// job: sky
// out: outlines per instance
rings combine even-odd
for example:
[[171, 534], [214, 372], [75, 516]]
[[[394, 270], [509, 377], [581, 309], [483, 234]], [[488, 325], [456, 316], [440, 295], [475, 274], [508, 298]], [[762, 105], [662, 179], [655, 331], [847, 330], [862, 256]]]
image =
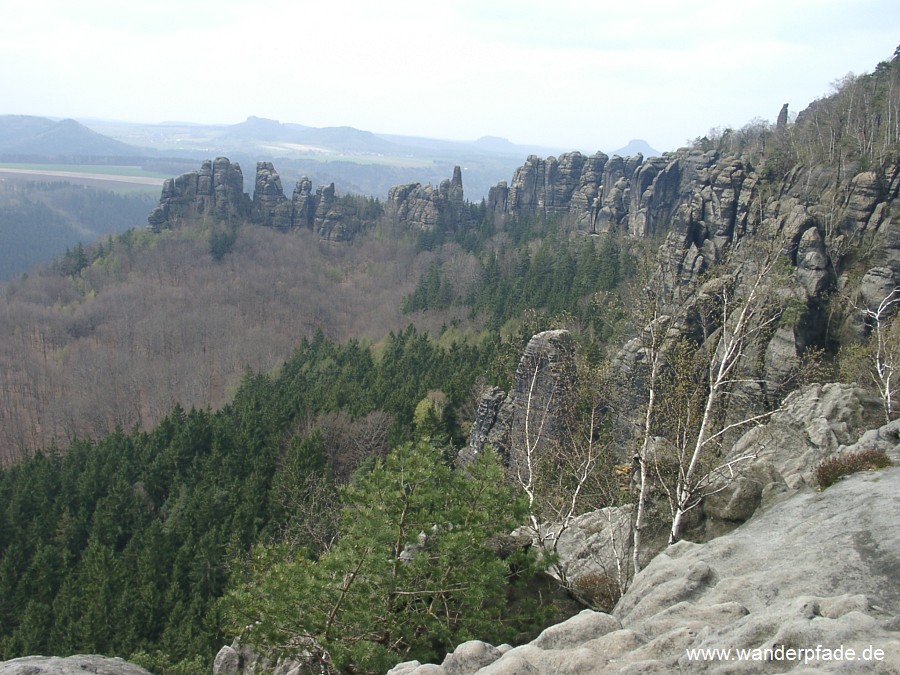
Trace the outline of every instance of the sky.
[[443, 0], [436, 2], [349, 0], [268, 0], [259, 3], [228, 0], [47, 0], [40, 2], [0, 0], [0, 113], [157, 123], [165, 121], [235, 124], [251, 115], [317, 127], [350, 126], [374, 132], [459, 140], [498, 136], [517, 143], [591, 152], [618, 148], [639, 137], [661, 152], [676, 148], [716, 127], [740, 127], [758, 117], [773, 122], [784, 102], [795, 113], [831, 90], [831, 84], [848, 73], [871, 72], [879, 61], [891, 58], [900, 41], [900, 3], [895, 0], [713, 0], [552, 0]]

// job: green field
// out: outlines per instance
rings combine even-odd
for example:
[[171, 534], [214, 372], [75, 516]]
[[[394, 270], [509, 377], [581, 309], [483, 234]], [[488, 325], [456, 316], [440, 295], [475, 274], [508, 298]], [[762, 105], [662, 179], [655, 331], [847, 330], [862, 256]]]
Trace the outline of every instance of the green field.
[[62, 181], [105, 189], [120, 193], [155, 192], [159, 190], [164, 180], [169, 175], [145, 170], [139, 166], [127, 165], [118, 166], [99, 165], [0, 163], [0, 180], [25, 180], [55, 182]]

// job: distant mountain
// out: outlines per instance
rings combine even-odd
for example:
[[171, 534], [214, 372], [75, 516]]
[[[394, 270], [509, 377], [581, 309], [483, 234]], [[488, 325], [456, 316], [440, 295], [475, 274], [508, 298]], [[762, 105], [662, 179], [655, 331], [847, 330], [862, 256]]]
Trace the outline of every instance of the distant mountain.
[[488, 151], [504, 153], [515, 153], [519, 152], [518, 147], [506, 138], [490, 136], [485, 136], [474, 141], [473, 145]]
[[217, 143], [226, 144], [236, 142], [258, 142], [286, 144], [313, 151], [327, 151], [331, 153], [360, 154], [379, 154], [402, 155], [409, 150], [373, 133], [347, 126], [319, 128], [281, 122], [274, 120], [252, 116], [241, 123], [223, 128], [216, 138]]
[[282, 140], [289, 140], [298, 133], [306, 131], [311, 128], [297, 124], [283, 124], [278, 121], [254, 116], [250, 116], [243, 122], [222, 128], [222, 137], [229, 138], [238, 138], [244, 140], [261, 140], [265, 141]]
[[661, 156], [663, 153], [653, 148], [643, 139], [631, 139], [627, 145], [611, 152], [609, 156], [616, 155], [624, 157], [634, 156], [639, 153], [643, 155], [644, 158]]
[[27, 116], [0, 116], [0, 155], [8, 157], [42, 157], [49, 158], [69, 156], [92, 157], [132, 157], [153, 154], [151, 151], [115, 140], [94, 131], [72, 119], [66, 119], [57, 122], [46, 118]]
[[2, 115], [0, 119], [0, 153], [8, 146], [19, 143], [26, 139], [33, 138], [47, 132], [58, 123], [46, 118], [22, 115]]

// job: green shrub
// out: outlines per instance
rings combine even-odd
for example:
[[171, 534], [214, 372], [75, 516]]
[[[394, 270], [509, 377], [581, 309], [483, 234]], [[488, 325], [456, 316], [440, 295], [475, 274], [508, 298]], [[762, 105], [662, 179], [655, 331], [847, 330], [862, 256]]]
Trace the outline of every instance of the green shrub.
[[891, 460], [883, 450], [870, 449], [846, 455], [833, 457], [826, 459], [817, 466], [814, 473], [816, 483], [822, 490], [835, 483], [843, 476], [865, 470], [873, 470], [883, 468], [891, 464]]

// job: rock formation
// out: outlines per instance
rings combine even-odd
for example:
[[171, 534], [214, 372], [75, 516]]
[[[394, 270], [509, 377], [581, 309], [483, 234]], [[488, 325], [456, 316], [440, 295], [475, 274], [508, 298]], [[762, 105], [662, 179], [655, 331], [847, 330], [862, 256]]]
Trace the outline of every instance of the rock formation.
[[576, 379], [573, 341], [567, 330], [551, 330], [534, 335], [529, 342], [517, 368], [512, 389], [507, 396], [496, 387], [487, 390], [483, 395], [478, 410], [478, 418], [471, 429], [469, 445], [460, 452], [457, 462], [462, 466], [473, 460], [487, 443], [499, 452], [508, 466], [513, 466], [520, 461], [527, 446], [538, 452], [546, 446], [563, 443], [574, 402]]
[[252, 220], [257, 224], [275, 228], [283, 231], [289, 229], [293, 225], [292, 202], [285, 197], [280, 177], [271, 162], [257, 162], [255, 186], [252, 202]]
[[308, 661], [301, 657], [272, 659], [257, 653], [248, 645], [242, 644], [237, 640], [231, 645], [222, 647], [215, 657], [212, 669], [213, 675], [250, 675], [265, 673], [271, 675], [305, 675], [319, 671]]
[[392, 187], [389, 191], [385, 208], [386, 214], [393, 224], [409, 229], [429, 231], [438, 227], [453, 232], [465, 225], [465, 217], [466, 211], [463, 190], [461, 169], [456, 165], [451, 179], [442, 181], [437, 189], [429, 184], [411, 183]]
[[[177, 178], [165, 180], [160, 201], [148, 217], [148, 227], [155, 232], [188, 224], [208, 221], [231, 224], [248, 221], [258, 225], [285, 231], [295, 228], [304, 228], [316, 231], [323, 240], [347, 241], [374, 223], [362, 221], [353, 210], [342, 206], [337, 196], [334, 184], [318, 188], [314, 194], [312, 182], [304, 176], [297, 182], [291, 200], [285, 196], [280, 176], [271, 162], [257, 162], [253, 199], [243, 191], [243, 178], [239, 164], [232, 164], [227, 158], [221, 157], [213, 161], [204, 161], [199, 172], [189, 172]], [[461, 178], [458, 200], [462, 204]]]
[[0, 662], [0, 675], [151, 675], [147, 670], [122, 659], [93, 655], [75, 655], [77, 656], [57, 657], [31, 656]]
[[239, 164], [230, 162], [227, 158], [220, 157], [213, 160], [207, 160], [202, 163], [200, 170], [186, 173], [176, 178], [166, 180], [163, 185], [160, 201], [148, 217], [148, 227], [157, 232], [178, 227], [184, 222], [193, 222], [207, 219], [230, 223], [249, 218], [251, 205], [249, 197], [243, 192], [243, 176]]

